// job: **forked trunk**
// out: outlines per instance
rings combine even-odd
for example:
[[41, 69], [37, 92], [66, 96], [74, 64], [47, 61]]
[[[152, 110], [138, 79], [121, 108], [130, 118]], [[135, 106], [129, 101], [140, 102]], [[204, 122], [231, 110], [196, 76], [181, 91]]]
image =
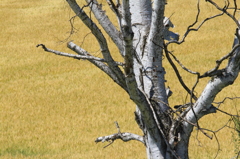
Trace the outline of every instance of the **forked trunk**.
[[[114, 24], [110, 21], [102, 8], [102, 4], [98, 4], [97, 0], [86, 0], [90, 9], [104, 30], [111, 38], [117, 47], [124, 60], [124, 63], [114, 61], [110, 52], [106, 38], [99, 28], [77, 3], [76, 0], [66, 0], [75, 13], [91, 31], [99, 44], [103, 58], [95, 57], [83, 49], [72, 42], [68, 42], [68, 47], [79, 55], [74, 55], [53, 50], [47, 48], [42, 43], [36, 46], [42, 46], [45, 51], [54, 53], [58, 55], [66, 56], [78, 59], [87, 59], [111, 78], [122, 88], [127, 92], [132, 100], [137, 105], [135, 115], [138, 124], [144, 135], [144, 137], [129, 133], [124, 134], [120, 132], [116, 134], [97, 138], [96, 142], [120, 139], [126, 141], [133, 140], [137, 140], [145, 144], [148, 159], [188, 159], [188, 148], [190, 135], [195, 125], [198, 129], [197, 121], [203, 116], [211, 113], [215, 113], [217, 109], [212, 104], [217, 94], [224, 88], [234, 82], [238, 75], [240, 67], [240, 45], [237, 37], [240, 37], [240, 32], [237, 31], [233, 50], [224, 58], [229, 58], [228, 66], [220, 71], [217, 67], [203, 74], [202, 77], [211, 77], [211, 79], [198, 99], [189, 89], [184, 88], [193, 98], [195, 103], [191, 102], [185, 105], [184, 109], [178, 112], [171, 109], [168, 103], [169, 94], [165, 88], [165, 71], [162, 64], [163, 56], [163, 49], [165, 49], [166, 57], [168, 53], [167, 45], [164, 45], [164, 39], [176, 43], [181, 44], [178, 40], [179, 35], [167, 30], [173, 25], [168, 18], [164, 17], [165, 0], [122, 0], [121, 3], [117, 0], [116, 4], [111, 0], [107, 0], [111, 8], [118, 18], [119, 28], [117, 29]], [[118, 67], [124, 65], [124, 72]], [[239, 27], [240, 28], [239, 22], [232, 17]], [[185, 35], [185, 38], [190, 31], [189, 27]], [[223, 9], [223, 13], [226, 13], [227, 9]], [[198, 76], [200, 79], [200, 73], [196, 73]], [[181, 78], [178, 78], [181, 84]]]

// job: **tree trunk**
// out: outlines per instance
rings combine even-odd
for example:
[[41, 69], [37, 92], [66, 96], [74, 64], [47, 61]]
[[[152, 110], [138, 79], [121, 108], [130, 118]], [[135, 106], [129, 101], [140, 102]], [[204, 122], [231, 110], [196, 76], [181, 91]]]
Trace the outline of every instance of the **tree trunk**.
[[[152, 6], [151, 1], [147, 0], [136, 1], [130, 0], [130, 6], [132, 15], [132, 19], [131, 24], [134, 35], [133, 40], [133, 46], [135, 46], [134, 66], [135, 78], [139, 89], [143, 91], [150, 102], [156, 102], [156, 110], [163, 112], [167, 111], [169, 108], [167, 105], [168, 101], [167, 100], [164, 82], [164, 76], [165, 72], [162, 66], [162, 48], [158, 46], [163, 44], [162, 43], [163, 38], [159, 38], [163, 35], [163, 32], [159, 32], [159, 30], [163, 30], [163, 21], [164, 5], [163, 1], [159, 1], [160, 4], [155, 5], [152, 13]], [[142, 129], [144, 133], [145, 137], [145, 141], [147, 153], [149, 159], [161, 158], [165, 158], [166, 152], [167, 147], [162, 135], [157, 126], [151, 127], [146, 126], [146, 124], [143, 124]], [[146, 123], [147, 119], [143, 119], [141, 111], [137, 111], [139, 118], [143, 120], [141, 123]], [[149, 103], [145, 106], [149, 107]]]
[[[112, 0], [106, 0], [118, 18], [119, 26], [119, 31], [111, 22], [96, 0], [85, 0], [102, 27], [118, 48], [124, 60], [124, 64], [113, 60], [106, 40], [100, 29], [76, 2], [76, 0], [66, 0], [75, 13], [92, 32], [99, 44], [103, 58], [95, 57], [80, 47], [71, 42], [68, 43], [68, 47], [79, 55], [72, 55], [49, 49], [42, 44], [37, 45], [43, 47], [45, 51], [51, 52], [59, 55], [71, 57], [78, 59], [87, 59], [104, 72], [129, 94], [130, 98], [137, 105], [135, 115], [138, 124], [144, 135], [143, 137], [133, 134], [127, 133], [123, 134], [119, 133], [105, 137], [99, 137], [95, 142], [110, 140], [114, 140], [120, 138], [123, 140], [137, 140], [143, 142], [146, 147], [147, 157], [150, 159], [174, 159], [179, 158], [184, 159], [188, 159], [188, 151], [189, 139], [194, 126], [198, 126], [198, 120], [205, 115], [216, 112], [217, 109], [212, 104], [217, 94], [224, 88], [234, 82], [238, 75], [240, 67], [240, 48], [239, 41], [240, 33], [236, 32], [237, 36], [234, 42], [234, 47], [232, 51], [229, 55], [229, 62], [225, 69], [217, 70], [217, 73], [213, 72], [211, 79], [206, 86], [199, 98], [195, 97], [196, 102], [189, 105], [181, 114], [177, 114], [176, 118], [173, 117], [173, 112], [168, 103], [168, 97], [165, 87], [165, 70], [162, 64], [163, 56], [163, 49], [165, 49], [164, 40], [175, 40], [179, 45], [178, 39], [179, 35], [167, 30], [173, 25], [168, 18], [164, 17], [165, 4], [165, 0], [156, 0], [153, 2], [150, 0], [122, 0], [121, 4], [115, 5]], [[118, 67], [124, 65], [124, 72]], [[184, 36], [185, 36], [191, 31], [189, 30]], [[190, 90], [186, 91], [192, 95]]]

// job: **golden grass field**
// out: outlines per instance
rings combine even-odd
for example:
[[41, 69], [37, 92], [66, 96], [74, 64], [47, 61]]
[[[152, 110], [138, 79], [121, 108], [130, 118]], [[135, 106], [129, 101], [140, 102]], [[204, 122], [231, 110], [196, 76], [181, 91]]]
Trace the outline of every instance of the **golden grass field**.
[[[122, 159], [146, 159], [145, 149], [143, 145], [134, 141], [126, 143], [118, 141], [104, 149], [105, 144], [95, 144], [94, 138], [118, 132], [113, 121], [118, 121], [122, 131], [142, 134], [134, 120], [135, 105], [130, 100], [127, 94], [103, 73], [86, 61], [80, 61], [47, 53], [35, 46], [41, 42], [50, 48], [66, 52], [70, 52], [66, 47], [66, 42], [72, 40], [95, 55], [100, 55], [99, 49], [91, 34], [87, 36], [82, 44], [85, 35], [89, 32], [77, 18], [75, 22], [76, 32], [68, 39], [70, 28], [69, 19], [74, 15], [64, 0], [17, 0], [1, 0], [0, 5], [0, 51], [1, 55], [0, 62], [0, 159], [90, 159], [103, 159], [107, 158]], [[234, 23], [225, 16], [209, 21], [198, 33], [191, 33], [183, 45], [170, 47], [178, 58], [182, 60], [182, 63], [196, 71], [203, 72], [215, 66], [215, 61], [231, 50], [235, 28]], [[166, 15], [171, 17], [172, 21], [176, 26], [173, 30], [182, 35], [188, 25], [195, 20], [196, 8], [196, 1], [186, 2], [182, 0], [171, 0], [166, 7]], [[216, 155], [218, 147], [216, 139], [210, 140], [201, 134], [194, 130], [190, 145], [190, 157], [196, 159], [211, 159]], [[186, 94], [177, 81], [168, 63], [164, 59], [164, 64], [167, 71], [166, 77], [169, 85], [174, 93], [170, 100], [171, 105], [184, 103]], [[227, 128], [217, 133], [221, 148], [218, 158], [226, 159], [234, 156], [234, 144], [232, 140], [232, 130]], [[206, 128], [216, 130], [229, 120], [225, 114], [217, 113], [201, 119], [200, 125]], [[215, 101], [220, 101], [226, 96], [234, 97], [239, 95], [240, 84], [238, 79], [235, 84], [221, 92]], [[230, 113], [236, 113], [235, 106], [239, 109], [239, 100], [225, 102], [220, 108]], [[202, 19], [215, 13], [215, 8], [203, 1], [201, 3], [203, 16], [199, 17]], [[183, 77], [188, 83], [189, 88], [193, 86], [196, 77], [192, 76], [182, 71]], [[201, 81], [196, 90], [199, 95], [209, 79]], [[114, 52], [114, 57], [119, 59], [116, 48], [110, 44], [110, 48]]]

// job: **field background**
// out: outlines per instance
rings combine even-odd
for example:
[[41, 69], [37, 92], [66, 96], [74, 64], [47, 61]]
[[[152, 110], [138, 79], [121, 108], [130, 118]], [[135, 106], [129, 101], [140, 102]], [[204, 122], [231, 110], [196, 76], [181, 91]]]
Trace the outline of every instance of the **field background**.
[[[74, 15], [64, 0], [1, 0], [0, 5], [0, 99], [0, 158], [7, 159], [30, 159], [34, 158], [49, 159], [59, 158], [66, 159], [103, 159], [107, 158], [122, 159], [142, 159], [146, 158], [144, 145], [134, 141], [126, 143], [118, 141], [103, 150], [103, 147], [108, 143], [100, 144], [93, 143], [96, 137], [118, 132], [113, 121], [118, 121], [122, 131], [141, 134], [135, 121], [133, 114], [135, 107], [125, 92], [120, 89], [116, 84], [100, 71], [86, 61], [80, 61], [54, 55], [44, 52], [41, 48], [36, 48], [36, 44], [43, 43], [50, 48], [66, 52], [71, 52], [66, 47], [66, 42], [72, 40], [95, 55], [100, 55], [99, 48], [91, 35], [86, 36], [89, 32], [77, 18], [74, 22], [76, 31], [69, 39], [70, 26], [69, 19]], [[231, 50], [236, 25], [225, 16], [208, 22], [198, 33], [191, 33], [184, 44], [180, 46], [172, 45], [171, 49], [184, 64], [193, 70], [203, 72], [214, 67], [216, 60]], [[187, 26], [195, 20], [196, 8], [196, 1], [170, 0], [166, 8], [166, 16], [170, 16], [176, 27], [172, 30], [183, 36]], [[190, 145], [190, 157], [196, 159], [203, 159], [214, 158], [217, 152], [218, 146], [216, 139], [211, 140], [194, 130]], [[174, 93], [170, 100], [171, 105], [184, 103], [186, 94], [179, 84], [167, 61], [163, 61], [167, 72], [167, 85], [171, 87]], [[232, 129], [225, 129], [217, 134], [221, 149], [218, 156], [224, 159], [234, 157], [234, 143], [232, 139]], [[200, 125], [206, 128], [216, 130], [228, 121], [228, 116], [218, 113], [201, 119]], [[239, 78], [235, 84], [221, 92], [216, 101], [221, 101], [226, 95], [232, 97], [239, 96]], [[201, 1], [202, 13], [201, 20], [216, 13], [214, 7]], [[235, 106], [239, 108], [238, 100], [233, 101], [226, 101], [220, 108], [230, 113], [236, 113]], [[196, 78], [182, 72], [190, 88], [194, 83]], [[208, 79], [202, 81], [197, 88], [198, 96], [206, 83]], [[109, 44], [115, 58], [120, 60], [115, 47]], [[102, 6], [107, 9], [107, 5]]]

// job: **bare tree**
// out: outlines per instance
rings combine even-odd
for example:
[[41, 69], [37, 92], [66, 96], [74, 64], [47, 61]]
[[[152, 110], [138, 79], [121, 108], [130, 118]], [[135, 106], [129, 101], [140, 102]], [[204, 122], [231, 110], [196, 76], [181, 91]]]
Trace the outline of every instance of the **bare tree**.
[[[96, 142], [112, 141], [119, 139], [124, 141], [135, 140], [142, 142], [146, 147], [147, 157], [150, 159], [171, 159], [176, 158], [187, 159], [189, 140], [194, 127], [196, 127], [207, 136], [211, 138], [206, 129], [201, 128], [198, 123], [199, 119], [204, 116], [221, 110], [213, 103], [215, 98], [220, 91], [229, 85], [233, 84], [238, 75], [240, 67], [240, 45], [239, 41], [240, 33], [240, 24], [236, 18], [237, 5], [236, 0], [225, 2], [225, 6], [221, 7], [212, 0], [206, 0], [206, 2], [214, 6], [220, 13], [205, 19], [199, 23], [200, 8], [199, 1], [197, 3], [197, 13], [195, 22], [188, 26], [184, 35], [179, 40], [179, 35], [168, 30], [174, 26], [168, 17], [164, 17], [165, 5], [168, 3], [164, 0], [125, 0], [113, 2], [112, 0], [107, 0], [109, 6], [116, 16], [118, 23], [117, 28], [108, 17], [103, 9], [101, 4], [96, 0], [86, 0], [87, 4], [81, 8], [75, 0], [66, 0], [70, 7], [76, 14], [72, 19], [78, 17], [90, 30], [98, 42], [102, 54], [102, 58], [91, 55], [89, 52], [72, 42], [68, 43], [67, 47], [78, 54], [66, 53], [50, 49], [41, 43], [36, 46], [41, 46], [45, 51], [59, 55], [79, 59], [86, 59], [107, 74], [116, 83], [129, 94], [130, 99], [136, 104], [135, 119], [140, 128], [143, 132], [143, 136], [130, 133], [122, 133], [117, 123], [118, 133], [107, 136], [97, 137]], [[193, 71], [183, 65], [169, 49], [170, 44], [180, 44], [184, 43], [190, 32], [197, 31], [208, 21], [221, 15], [226, 15], [236, 23], [236, 34], [233, 47], [226, 55], [217, 60], [214, 68], [203, 73]], [[178, 105], [173, 108], [170, 106], [168, 100], [171, 95], [171, 90], [165, 86], [165, 70], [162, 63], [164, 56], [167, 59], [173, 68], [182, 87], [190, 96], [189, 102], [184, 105]], [[108, 46], [106, 38], [100, 28], [101, 26], [117, 47], [122, 57], [123, 62], [114, 60]], [[193, 88], [188, 88], [180, 75], [179, 68], [183, 69], [191, 74], [195, 75], [197, 79]], [[211, 78], [200, 95], [198, 96], [193, 92], [200, 79]], [[229, 60], [227, 65], [224, 69], [219, 69], [224, 60]], [[88, 7], [91, 11], [89, 15], [83, 10]], [[92, 19], [93, 14], [99, 24], [94, 23]], [[180, 67], [175, 66], [176, 61]]]

